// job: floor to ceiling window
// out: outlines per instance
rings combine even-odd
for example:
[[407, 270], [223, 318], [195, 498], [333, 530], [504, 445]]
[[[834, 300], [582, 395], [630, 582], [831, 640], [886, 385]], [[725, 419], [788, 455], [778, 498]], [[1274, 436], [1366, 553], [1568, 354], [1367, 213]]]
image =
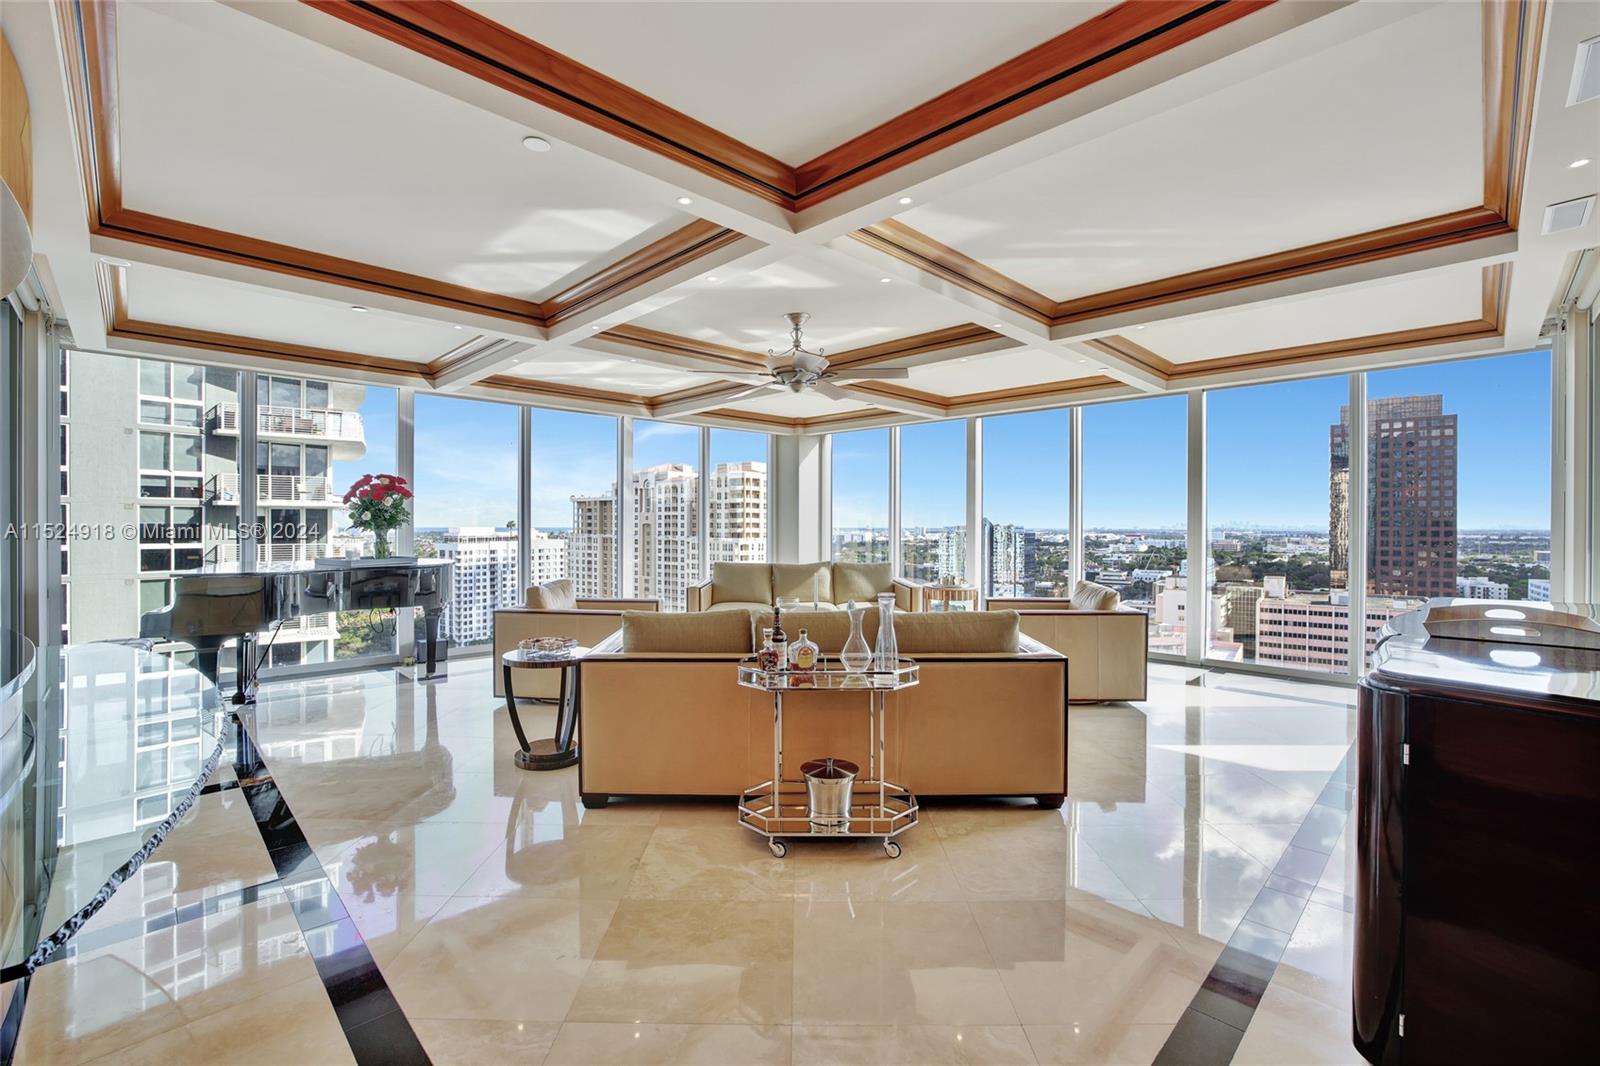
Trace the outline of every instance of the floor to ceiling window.
[[712, 428], [709, 432], [710, 462], [707, 491], [708, 501], [707, 558], [711, 562], [766, 562], [768, 558], [769, 486], [768, 468], [769, 434]]
[[517, 561], [519, 537], [515, 526], [519, 507], [518, 408], [510, 405], [435, 395], [418, 395], [415, 404], [415, 475], [413, 511], [416, 555], [454, 559], [451, 598], [442, 618], [442, 631], [454, 645], [471, 647], [491, 642], [494, 609], [522, 604]]
[[901, 474], [900, 493], [902, 520], [901, 553], [902, 574], [908, 579], [927, 582], [944, 581], [966, 583], [968, 576], [967, 526], [966, 522], [967, 422], [954, 420], [906, 425], [900, 431]]
[[530, 470], [531, 525], [529, 533], [529, 583], [539, 583], [566, 578], [573, 580], [576, 596], [600, 598], [615, 596], [618, 590], [616, 461], [617, 421], [615, 417], [534, 408], [531, 413]]
[[699, 526], [699, 483], [700, 431], [697, 427], [638, 419], [634, 422], [632, 488], [635, 510], [632, 562], [635, 596], [659, 598], [663, 610], [680, 611], [685, 607], [687, 586], [700, 583]]
[[[337, 441], [329, 448], [333, 459], [328, 468], [329, 483], [335, 499], [342, 500], [344, 494], [362, 474], [399, 473], [400, 466], [397, 448], [398, 410], [398, 389], [373, 386], [340, 385], [334, 387], [330, 395], [331, 402], [350, 404], [341, 410], [358, 418], [346, 427], [341, 414], [341, 429], [347, 429], [346, 438], [353, 437], [356, 425], [361, 427], [361, 450], [358, 455], [354, 440]], [[395, 609], [340, 612], [336, 617], [337, 635], [334, 645], [336, 659], [355, 659], [363, 656], [392, 655], [397, 651]], [[337, 556], [353, 549], [365, 553], [371, 545], [350, 526], [347, 510], [334, 510], [333, 517], [335, 528], [330, 551]]]
[[1343, 431], [1347, 423], [1350, 379], [1342, 376], [1218, 390], [1206, 393], [1206, 454], [1209, 567], [1208, 606], [1210, 629], [1207, 654], [1210, 658], [1340, 672], [1347, 670], [1351, 604], [1348, 587], [1349, 451]]
[[890, 562], [890, 430], [885, 428], [834, 433], [831, 439], [831, 470], [832, 558], [842, 562]]
[[1089, 406], [1082, 409], [1082, 498], [1085, 578], [1118, 589], [1125, 604], [1149, 613], [1152, 652], [1183, 654], [1186, 628], [1186, 590], [1189, 573], [1186, 545], [1187, 515], [1187, 397], [1173, 395]]
[[979, 554], [984, 571], [986, 597], [1068, 597], [1071, 591], [1070, 558], [1070, 413], [1066, 408], [983, 418], [983, 521]]
[[1549, 352], [1535, 352], [1381, 371], [1368, 374], [1367, 461], [1370, 486], [1366, 542], [1370, 616], [1397, 613], [1430, 596], [1459, 596], [1481, 599], [1550, 599], [1551, 365]]

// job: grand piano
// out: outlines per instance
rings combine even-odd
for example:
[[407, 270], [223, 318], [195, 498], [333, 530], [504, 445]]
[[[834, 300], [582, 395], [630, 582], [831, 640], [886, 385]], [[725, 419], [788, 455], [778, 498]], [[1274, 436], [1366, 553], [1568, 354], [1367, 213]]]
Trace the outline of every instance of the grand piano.
[[215, 564], [175, 576], [172, 603], [142, 616], [140, 637], [187, 643], [196, 649], [199, 669], [217, 684], [221, 647], [229, 640], [237, 641], [234, 704], [254, 702], [258, 635], [266, 632], [269, 642], [276, 626], [304, 615], [350, 611], [420, 607], [424, 613], [425, 655], [418, 681], [433, 681], [442, 677], [445, 648], [440, 635], [441, 615], [451, 596], [452, 559], [361, 559], [319, 561], [313, 564]]

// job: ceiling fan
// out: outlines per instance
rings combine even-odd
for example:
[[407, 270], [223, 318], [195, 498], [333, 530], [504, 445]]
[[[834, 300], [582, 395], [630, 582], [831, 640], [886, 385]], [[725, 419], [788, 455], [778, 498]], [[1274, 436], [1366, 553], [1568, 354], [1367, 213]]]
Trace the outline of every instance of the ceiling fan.
[[772, 391], [786, 390], [796, 394], [812, 391], [832, 399], [854, 400], [861, 399], [833, 383], [841, 381], [902, 380], [910, 376], [906, 368], [831, 369], [822, 349], [808, 350], [802, 345], [802, 327], [811, 315], [801, 312], [791, 312], [784, 316], [790, 325], [790, 346], [784, 351], [769, 350], [766, 362], [766, 373], [696, 370], [688, 372], [713, 375], [725, 380], [752, 383], [750, 388], [724, 399], [728, 402]]

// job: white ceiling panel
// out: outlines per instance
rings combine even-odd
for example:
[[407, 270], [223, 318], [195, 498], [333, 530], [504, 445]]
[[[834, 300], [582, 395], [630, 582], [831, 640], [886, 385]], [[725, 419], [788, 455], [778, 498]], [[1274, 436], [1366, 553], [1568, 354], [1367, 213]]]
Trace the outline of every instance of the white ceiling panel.
[[442, 324], [395, 317], [376, 311], [357, 313], [347, 305], [303, 297], [210, 277], [141, 264], [126, 267], [127, 314], [135, 320], [183, 327], [288, 344], [423, 362], [440, 356], [477, 336], [474, 332]]
[[788, 346], [788, 326], [783, 317], [789, 311], [808, 311], [812, 316], [805, 326], [805, 344], [809, 349], [822, 345], [830, 354], [960, 324], [970, 319], [957, 308], [905, 281], [881, 283], [876, 278], [813, 259], [792, 258], [751, 272], [720, 274], [716, 286], [640, 318], [636, 325], [759, 353]]
[[1055, 299], [1069, 299], [1474, 206], [1482, 202], [1481, 8], [1474, 3], [1443, 3], [1392, 25], [1119, 130], [1049, 159], [904, 213], [901, 220]]
[[914, 389], [946, 397], [1037, 385], [1095, 375], [1097, 371], [1084, 360], [1065, 354], [1058, 356], [1036, 350], [978, 355], [913, 368], [906, 385]]
[[1410, 275], [1394, 280], [1191, 318], [1153, 324], [1141, 330], [1127, 331], [1126, 336], [1171, 362], [1185, 362], [1269, 350], [1478, 319], [1482, 317], [1482, 271], [1476, 266], [1464, 266]]
[[540, 381], [648, 396], [656, 396], [683, 389], [715, 383], [720, 379], [710, 375], [688, 374], [638, 361], [574, 349], [568, 349], [518, 365], [513, 376]]
[[571, 275], [609, 257], [621, 245], [689, 222], [649, 180], [560, 143], [543, 155], [522, 148], [523, 127], [339, 54], [218, 3], [122, 3], [117, 5], [121, 158], [126, 207], [510, 296], [539, 299]]
[[787, 163], [800, 164], [1110, 8], [1110, 2], [1024, 3], [612, 3], [519, 3], [502, 0], [470, 0], [468, 7]]
[[869, 409], [870, 405], [853, 401], [835, 400], [810, 392], [796, 394], [788, 392], [769, 392], [748, 401], [725, 405], [728, 409], [791, 418], [814, 418]]

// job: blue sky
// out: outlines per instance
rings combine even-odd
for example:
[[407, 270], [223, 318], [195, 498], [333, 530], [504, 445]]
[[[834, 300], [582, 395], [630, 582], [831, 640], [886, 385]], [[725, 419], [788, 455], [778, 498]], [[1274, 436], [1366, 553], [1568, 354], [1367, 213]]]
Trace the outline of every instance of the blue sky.
[[[1536, 352], [1372, 373], [1368, 379], [1369, 397], [1443, 393], [1446, 411], [1459, 415], [1462, 528], [1547, 528], [1549, 512], [1549, 356]], [[1208, 395], [1208, 473], [1212, 524], [1319, 529], [1327, 525], [1328, 430], [1349, 394], [1346, 377], [1217, 390]], [[1091, 527], [1182, 527], [1185, 521], [1186, 398], [1165, 396], [1085, 408], [1083, 421], [1085, 521]], [[516, 516], [517, 418], [514, 406], [423, 394], [417, 397], [416, 523], [423, 526], [504, 524]], [[995, 521], [1056, 528], [1067, 525], [1067, 412], [1056, 410], [985, 419], [985, 515]], [[609, 492], [614, 478], [616, 422], [612, 417], [536, 409], [533, 413], [534, 525], [569, 526], [571, 495]], [[955, 421], [907, 426], [902, 430], [903, 506], [906, 526], [959, 524], [965, 508], [965, 426]], [[887, 525], [888, 430], [872, 430], [834, 435], [834, 519], [837, 526]], [[395, 469], [395, 391], [369, 386], [362, 408], [367, 434], [367, 455], [336, 467], [338, 480]], [[698, 463], [697, 429], [641, 419], [635, 423], [635, 466], [667, 462]], [[714, 430], [712, 462], [767, 459], [763, 434]]]

